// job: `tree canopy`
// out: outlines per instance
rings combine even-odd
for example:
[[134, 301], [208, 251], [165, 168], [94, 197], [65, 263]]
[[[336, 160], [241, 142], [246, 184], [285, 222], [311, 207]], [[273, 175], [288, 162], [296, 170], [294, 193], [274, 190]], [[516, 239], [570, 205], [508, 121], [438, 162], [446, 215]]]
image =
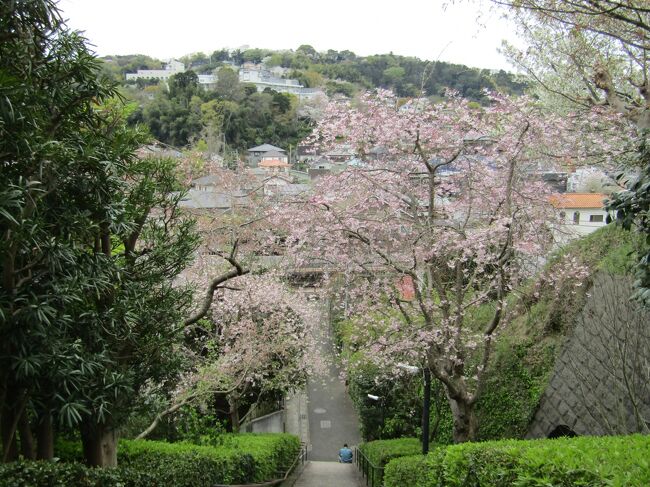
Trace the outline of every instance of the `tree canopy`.
[[[647, 235], [648, 184], [647, 167], [647, 139], [650, 129], [650, 10], [645, 0], [491, 0], [493, 4], [506, 8], [506, 12], [514, 18], [530, 48], [522, 52], [512, 46], [507, 47], [506, 52], [515, 64], [526, 71], [535, 82], [533, 86], [542, 100], [563, 113], [584, 113], [601, 106], [605, 112], [616, 114], [628, 122], [635, 132], [628, 140], [629, 157], [615, 159], [623, 167], [619, 182], [624, 190], [613, 199], [608, 209], [618, 212], [620, 223]], [[636, 296], [647, 304], [650, 296], [650, 267], [648, 253], [639, 259]]]

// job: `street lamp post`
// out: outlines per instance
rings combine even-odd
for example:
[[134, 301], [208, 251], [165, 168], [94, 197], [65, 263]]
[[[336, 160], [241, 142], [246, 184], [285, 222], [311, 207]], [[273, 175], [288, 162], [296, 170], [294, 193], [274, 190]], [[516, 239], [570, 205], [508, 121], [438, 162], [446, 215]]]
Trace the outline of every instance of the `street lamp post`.
[[426, 367], [421, 369], [418, 367], [398, 362], [397, 367], [414, 374], [422, 370], [424, 377], [423, 405], [421, 429], [422, 433], [422, 454], [425, 455], [429, 453], [429, 440], [430, 408], [431, 386], [431, 379], [430, 370]]
[[[381, 417], [382, 433], [384, 428], [385, 424], [385, 406], [384, 397], [371, 394], [366, 394], [369, 399], [378, 403], [380, 413]], [[381, 434], [379, 438], [377, 439], [381, 439], [383, 436], [383, 434]]]
[[429, 442], [430, 406], [431, 384], [430, 370], [425, 367], [423, 371], [424, 375], [424, 382], [422, 422], [422, 451], [423, 455], [427, 455], [429, 450]]

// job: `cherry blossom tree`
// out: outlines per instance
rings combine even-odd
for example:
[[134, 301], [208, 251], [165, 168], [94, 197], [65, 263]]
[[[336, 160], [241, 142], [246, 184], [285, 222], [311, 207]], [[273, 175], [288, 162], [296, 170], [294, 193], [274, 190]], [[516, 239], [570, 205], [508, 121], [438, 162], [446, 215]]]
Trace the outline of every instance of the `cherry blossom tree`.
[[[528, 46], [525, 51], [507, 44], [504, 51], [514, 65], [528, 74], [532, 79], [537, 93], [542, 101], [565, 113], [590, 111], [596, 105], [611, 113], [619, 113], [633, 129], [628, 142], [631, 157], [619, 158], [617, 162], [623, 166], [616, 179], [623, 190], [613, 196], [608, 208], [617, 213], [623, 227], [647, 234], [648, 185], [647, 150], [650, 126], [650, 8], [646, 0], [489, 0], [490, 4], [503, 8], [502, 12], [516, 21], [521, 36]], [[635, 298], [646, 304], [650, 303], [650, 249], [641, 254], [638, 262]]]
[[532, 175], [540, 160], [551, 164], [579, 151], [586, 155], [594, 144], [577, 137], [571, 122], [542, 113], [539, 107], [526, 97], [515, 100], [492, 94], [490, 107], [478, 107], [452, 95], [446, 102], [434, 105], [422, 100], [401, 105], [391, 93], [384, 91], [365, 95], [354, 103], [332, 102], [312, 138], [325, 147], [344, 141], [354, 147], [366, 163], [320, 181], [311, 200], [283, 215], [293, 231], [288, 244], [297, 261], [318, 260], [347, 277], [347, 313], [354, 318], [360, 344], [369, 344], [368, 357], [387, 368], [399, 361], [419, 364], [443, 384], [454, 418], [454, 440], [460, 442], [476, 438], [475, 404], [484, 386], [484, 376], [498, 331], [509, 316], [509, 297], [521, 281], [536, 272], [552, 242], [546, 223], [553, 218], [548, 205], [548, 189]]
[[506, 44], [505, 53], [513, 64], [531, 77], [540, 96], [558, 106], [568, 107], [572, 110], [589, 109], [594, 105], [605, 106], [623, 115], [641, 130], [650, 128], [650, 80], [648, 70], [650, 50], [650, 9], [644, 0], [490, 0], [486, 3], [497, 7], [518, 24], [520, 37], [528, 44], [525, 51]]
[[307, 376], [320, 368], [313, 356], [314, 346], [312, 328], [316, 321], [314, 307], [299, 293], [290, 288], [279, 273], [271, 269], [276, 263], [267, 257], [278, 252], [277, 242], [270, 238], [272, 228], [268, 220], [269, 204], [260, 193], [260, 182], [247, 174], [213, 168], [211, 174], [216, 177], [215, 191], [232, 199], [232, 205], [228, 210], [202, 209], [188, 209], [196, 221], [201, 243], [194, 262], [184, 273], [177, 284], [190, 284], [204, 293], [195, 300], [195, 312], [185, 320], [185, 343], [178, 352], [185, 358], [185, 370], [170, 398], [170, 403], [138, 437], [143, 438], [152, 433], [162, 419], [185, 406], [210, 403], [216, 399], [227, 402], [233, 430], [238, 430], [243, 405], [251, 409], [260, 399], [288, 392], [304, 385]]
[[227, 400], [233, 431], [237, 431], [240, 424], [240, 410], [243, 403], [248, 405], [249, 411], [265, 396], [288, 393], [304, 385], [308, 376], [319, 370], [318, 361], [314, 360], [315, 347], [312, 329], [315, 323], [315, 308], [299, 293], [294, 292], [275, 274], [270, 272], [265, 274], [247, 275], [230, 280], [227, 286], [219, 289], [208, 318], [200, 321], [187, 333], [188, 343], [183, 352], [188, 360], [188, 369], [174, 392], [172, 402], [138, 438], [144, 438], [153, 431], [163, 417], [176, 411], [186, 405], [212, 402], [217, 396]]

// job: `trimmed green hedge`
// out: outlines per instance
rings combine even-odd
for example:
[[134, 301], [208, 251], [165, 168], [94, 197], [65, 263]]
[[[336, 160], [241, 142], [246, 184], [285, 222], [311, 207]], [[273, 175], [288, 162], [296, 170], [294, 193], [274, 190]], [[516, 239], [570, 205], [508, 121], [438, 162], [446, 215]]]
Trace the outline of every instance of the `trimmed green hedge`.
[[23, 461], [4, 464], [0, 464], [0, 487], [136, 487], [160, 487], [164, 486], [152, 474], [125, 467], [121, 467], [108, 469], [90, 468], [78, 463], [67, 463], [40, 461]]
[[402, 438], [398, 439], [379, 440], [363, 443], [358, 448], [368, 459], [372, 463], [376, 466], [382, 468], [391, 460], [395, 458], [413, 455], [421, 453], [422, 449], [421, 442], [415, 438]]
[[[374, 466], [379, 468], [383, 468], [393, 459], [412, 455], [421, 454], [422, 448], [421, 442], [415, 438], [402, 438], [398, 439], [379, 440], [363, 443], [358, 448]], [[375, 473], [375, 480], [380, 482], [383, 476], [381, 470]]]
[[[154, 480], [147, 485], [190, 487], [195, 486], [210, 486], [216, 484], [242, 484], [276, 479], [292, 462], [300, 447], [299, 438], [286, 434], [239, 434], [237, 435], [224, 435], [221, 444], [217, 446], [201, 446], [183, 442], [175, 443], [141, 440], [120, 440], [118, 448], [118, 464], [129, 471], [149, 473]], [[57, 442], [56, 455], [67, 462], [81, 461], [81, 444], [70, 442]], [[49, 486], [48, 482], [36, 485]], [[91, 483], [87, 485], [105, 485]]]
[[426, 457], [402, 457], [389, 462], [385, 470], [385, 487], [430, 487], [447, 486], [504, 487], [508, 486], [531, 487], [551, 486], [558, 487], [583, 486], [641, 487], [650, 485], [650, 436], [633, 435], [613, 437], [588, 437], [522, 441], [513, 440], [479, 443], [468, 443], [435, 449]]

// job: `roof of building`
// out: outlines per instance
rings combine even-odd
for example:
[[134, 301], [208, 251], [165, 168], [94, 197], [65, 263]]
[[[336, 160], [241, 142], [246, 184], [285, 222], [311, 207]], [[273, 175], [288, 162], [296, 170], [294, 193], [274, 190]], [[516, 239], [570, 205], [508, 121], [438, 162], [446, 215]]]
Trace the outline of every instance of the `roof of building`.
[[277, 192], [285, 196], [295, 196], [309, 192], [311, 189], [311, 185], [305, 184], [289, 184], [287, 185], [278, 187]]
[[260, 167], [291, 167], [289, 166], [291, 165], [284, 161], [277, 159], [273, 159], [269, 160], [263, 160], [257, 165]]
[[323, 164], [325, 164], [334, 165], [338, 163], [333, 162], [325, 157], [321, 156], [321, 157], [314, 158], [313, 160], [309, 161], [309, 165], [314, 166], [314, 165]]
[[202, 177], [192, 180], [192, 185], [197, 185], [204, 186], [216, 184], [219, 180], [219, 177], [216, 175], [207, 175]]
[[262, 154], [262, 158], [279, 158], [277, 157], [285, 158], [287, 157], [284, 151], [272, 150], [270, 150]]
[[332, 157], [345, 156], [353, 156], [355, 155], [353, 151], [349, 147], [345, 146], [340, 146], [326, 153], [326, 156]]
[[229, 209], [236, 205], [238, 206], [247, 203], [247, 198], [221, 193], [216, 193], [212, 191], [201, 191], [194, 189], [190, 189], [181, 201], [179, 206], [183, 208], [212, 208]]
[[270, 144], [262, 144], [262, 145], [254, 147], [250, 149], [248, 149], [248, 152], [267, 152], [273, 150], [282, 152], [286, 152], [284, 149], [274, 146]]
[[608, 196], [601, 193], [564, 193], [562, 194], [554, 194], [549, 197], [551, 204], [556, 208], [603, 208], [604, 204], [604, 200]]

